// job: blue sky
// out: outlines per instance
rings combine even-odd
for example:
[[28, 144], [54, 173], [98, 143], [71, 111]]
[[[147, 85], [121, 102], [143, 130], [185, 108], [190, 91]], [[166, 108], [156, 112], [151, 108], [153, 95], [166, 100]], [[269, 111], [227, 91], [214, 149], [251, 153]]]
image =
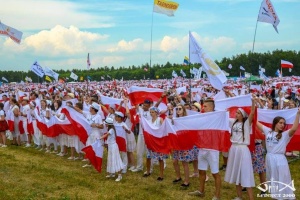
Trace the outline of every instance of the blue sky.
[[[23, 32], [21, 45], [16, 44], [4, 36], [0, 36], [0, 70], [10, 69], [27, 71], [36, 59], [43, 67], [48, 66], [53, 69], [86, 69], [86, 63], [87, 53], [90, 53], [92, 67], [114, 67], [145, 64], [150, 62], [151, 27], [152, 15], [153, 17], [152, 46], [152, 64], [164, 64], [168, 61], [172, 63], [182, 63], [184, 56], [188, 55], [188, 32], [192, 31], [198, 42], [212, 58], [218, 60], [251, 51], [258, 12], [262, 1], [260, 0], [174, 0], [180, 5], [173, 18], [152, 12], [154, 0], [77, 0], [73, 1], [63, 0], [0, 0], [0, 20], [7, 25], [11, 26]], [[279, 34], [276, 33], [272, 25], [259, 22], [256, 37], [255, 52], [265, 52], [277, 49], [300, 51], [300, 0], [271, 0], [280, 19], [278, 27]]]

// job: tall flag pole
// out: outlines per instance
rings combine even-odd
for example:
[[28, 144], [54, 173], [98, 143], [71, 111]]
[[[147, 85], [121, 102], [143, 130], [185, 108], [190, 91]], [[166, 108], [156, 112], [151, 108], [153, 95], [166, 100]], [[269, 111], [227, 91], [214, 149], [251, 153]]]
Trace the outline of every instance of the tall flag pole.
[[152, 17], [151, 24], [151, 35], [150, 52], [150, 67], [148, 68], [151, 68], [152, 58], [152, 47], [153, 29], [153, 15], [154, 11], [156, 13], [164, 14], [170, 17], [173, 16], [174, 16], [175, 11], [177, 10], [179, 5], [178, 3], [166, 0], [154, 0], [153, 7]]

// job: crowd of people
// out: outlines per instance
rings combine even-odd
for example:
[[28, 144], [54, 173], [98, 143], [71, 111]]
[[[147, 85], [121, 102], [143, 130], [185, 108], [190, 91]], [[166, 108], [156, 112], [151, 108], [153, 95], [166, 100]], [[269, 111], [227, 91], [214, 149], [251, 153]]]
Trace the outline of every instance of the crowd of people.
[[[205, 183], [208, 179], [207, 172], [209, 168], [215, 182], [215, 190], [212, 200], [222, 199], [221, 188], [222, 179], [219, 173], [220, 170], [226, 170], [224, 181], [236, 185], [236, 200], [242, 199], [242, 191], [247, 190], [247, 199], [255, 199], [252, 188], [255, 187], [254, 173], [259, 173], [260, 183], [269, 183], [271, 187], [277, 181], [290, 185], [291, 177], [288, 164], [285, 155], [292, 156], [293, 152], [286, 152], [286, 147], [298, 128], [300, 111], [295, 111], [295, 117], [294, 122], [290, 129], [286, 130], [284, 117], [276, 116], [270, 128], [258, 122], [254, 115], [256, 108], [280, 110], [296, 108], [299, 104], [300, 98], [299, 82], [296, 76], [283, 79], [273, 79], [266, 81], [261, 85], [252, 85], [241, 82], [229, 81], [221, 91], [216, 90], [206, 81], [193, 81], [179, 78], [174, 80], [134, 81], [113, 81], [109, 82], [64, 84], [59, 83], [51, 84], [32, 84], [2, 85], [0, 97], [0, 146], [5, 149], [8, 145], [7, 138], [12, 140], [9, 144], [19, 146], [24, 144], [26, 148], [35, 148], [46, 153], [52, 153], [70, 160], [76, 160], [80, 159], [86, 162], [82, 167], [91, 167], [92, 163], [84, 155], [83, 148], [100, 140], [102, 145], [107, 147], [107, 161], [106, 166], [107, 178], [112, 178], [117, 175], [115, 181], [121, 181], [127, 171], [137, 172], [145, 170], [143, 177], [151, 176], [155, 164], [159, 165], [159, 176], [156, 181], [163, 181], [166, 161], [171, 156], [175, 173], [173, 183], [181, 183], [180, 188], [187, 189], [190, 185], [190, 178], [199, 176], [199, 189], [187, 194], [201, 197], [205, 197]], [[231, 146], [228, 152], [220, 152], [223, 159], [223, 164], [219, 167], [219, 159], [220, 153], [217, 149], [207, 149], [199, 148], [195, 145], [189, 149], [173, 149], [170, 155], [147, 147], [145, 140], [142, 123], [138, 120], [144, 118], [155, 127], [160, 127], [167, 120], [176, 125], [175, 119], [197, 114], [203, 114], [215, 111], [215, 105], [217, 100], [239, 96], [251, 93], [251, 111], [247, 112], [242, 108], [237, 109], [234, 117], [229, 119], [229, 129]], [[38, 120], [43, 119], [48, 120], [55, 116], [58, 120], [63, 120], [69, 117], [62, 110], [66, 107], [75, 110], [77, 114], [84, 117], [91, 127], [85, 142], [79, 135], [61, 132], [54, 136], [48, 133], [46, 128], [39, 126]], [[154, 100], [148, 97], [141, 103], [133, 106], [128, 91], [131, 85], [150, 88], [159, 88], [164, 90], [159, 99]], [[275, 199], [296, 199], [292, 189], [281, 185], [279, 189], [270, 190], [263, 184], [262, 193], [270, 192]], [[255, 139], [255, 151], [249, 151], [251, 127], [255, 125], [264, 139]], [[121, 149], [117, 141], [117, 137], [121, 132], [126, 134], [126, 150]], [[102, 98], [120, 99], [119, 105], [105, 103]], [[189, 172], [189, 162], [193, 167], [193, 171]], [[180, 168], [181, 161], [183, 172], [183, 177]], [[144, 168], [144, 161], [146, 157], [146, 168]]]

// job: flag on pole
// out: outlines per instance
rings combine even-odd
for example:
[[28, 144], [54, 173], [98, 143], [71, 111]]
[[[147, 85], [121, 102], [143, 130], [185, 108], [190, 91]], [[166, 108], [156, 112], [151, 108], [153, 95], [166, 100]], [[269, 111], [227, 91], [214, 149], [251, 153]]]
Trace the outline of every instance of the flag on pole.
[[80, 81], [83, 81], [84, 79], [84, 77], [82, 75], [80, 78]]
[[75, 80], [79, 79], [78, 78], [78, 75], [74, 74], [76, 73], [71, 72], [70, 77]]
[[19, 31], [18, 30], [4, 24], [0, 22], [0, 35], [5, 35], [9, 37], [15, 42], [19, 44], [20, 44], [23, 32]]
[[172, 16], [174, 16], [175, 11], [178, 9], [179, 5], [178, 3], [170, 1], [164, 0], [154, 0], [153, 12], [160, 13], [160, 14], [164, 14], [171, 17]]
[[87, 61], [87, 69], [89, 70], [91, 65], [90, 61], [90, 57], [88, 52]]
[[35, 61], [31, 67], [31, 71], [32, 71], [38, 76], [42, 78], [44, 76], [44, 72], [43, 68], [39, 65], [37, 61], [36, 62]]
[[45, 78], [46, 81], [52, 82], [52, 81], [50, 77], [46, 75]]
[[51, 69], [47, 67], [45, 67], [44, 70], [45, 75], [47, 75], [51, 77], [55, 78], [56, 82], [58, 80], [59, 74], [55, 72]]
[[281, 67], [284, 68], [293, 68], [293, 64], [291, 62], [283, 60], [281, 60]]
[[107, 75], [107, 77], [111, 79], [111, 76]]
[[277, 26], [278, 25], [280, 21], [278, 17], [274, 7], [273, 6], [271, 2], [271, 0], [263, 0], [261, 4], [261, 5], [257, 21], [264, 22], [272, 24], [276, 32], [278, 33]]
[[8, 80], [4, 77], [2, 77], [2, 80], [8, 82]]
[[147, 73], [148, 70], [145, 66], [144, 71], [146, 71]]
[[173, 76], [174, 78], [178, 77], [177, 73], [173, 70], [172, 74], [172, 78]]
[[183, 65], [188, 65], [189, 63], [189, 59], [186, 55], [184, 58]]
[[190, 62], [193, 63], [201, 63], [204, 71], [207, 75], [210, 82], [213, 87], [219, 90], [223, 89], [223, 84], [228, 80], [217, 64], [210, 58], [208, 54], [204, 52], [203, 48], [200, 47], [193, 36], [191, 32], [189, 33], [190, 53]]
[[230, 69], [232, 69], [232, 64], [229, 64], [228, 67]]
[[240, 66], [240, 70], [246, 71], [244, 70], [246, 69], [242, 66]]
[[182, 74], [183, 77], [187, 77], [186, 76], [185, 72], [181, 69], [180, 74]]

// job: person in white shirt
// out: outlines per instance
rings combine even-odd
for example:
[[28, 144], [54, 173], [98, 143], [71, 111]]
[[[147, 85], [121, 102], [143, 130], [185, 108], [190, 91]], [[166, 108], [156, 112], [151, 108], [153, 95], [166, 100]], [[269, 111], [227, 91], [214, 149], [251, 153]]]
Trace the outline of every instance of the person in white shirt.
[[286, 123], [285, 118], [278, 116], [273, 119], [272, 128], [267, 127], [258, 122], [257, 123], [257, 128], [262, 132], [263, 132], [266, 138], [266, 146], [267, 150], [266, 161], [266, 175], [268, 183], [268, 188], [271, 188], [271, 195], [279, 199], [295, 199], [295, 196], [291, 187], [286, 187], [286, 185], [290, 185], [292, 181], [288, 163], [285, 155], [286, 147], [295, 133], [298, 128], [300, 115], [300, 109], [298, 109], [294, 122], [291, 128], [285, 131]]
[[27, 136], [26, 142], [27, 141], [25, 148], [26, 147], [31, 147], [32, 135], [32, 134], [28, 132], [28, 118], [27, 120], [28, 115], [30, 112], [30, 108], [29, 103], [28, 105], [29, 99], [27, 97], [23, 97], [22, 102], [22, 106], [21, 111], [20, 113], [25, 137]]

